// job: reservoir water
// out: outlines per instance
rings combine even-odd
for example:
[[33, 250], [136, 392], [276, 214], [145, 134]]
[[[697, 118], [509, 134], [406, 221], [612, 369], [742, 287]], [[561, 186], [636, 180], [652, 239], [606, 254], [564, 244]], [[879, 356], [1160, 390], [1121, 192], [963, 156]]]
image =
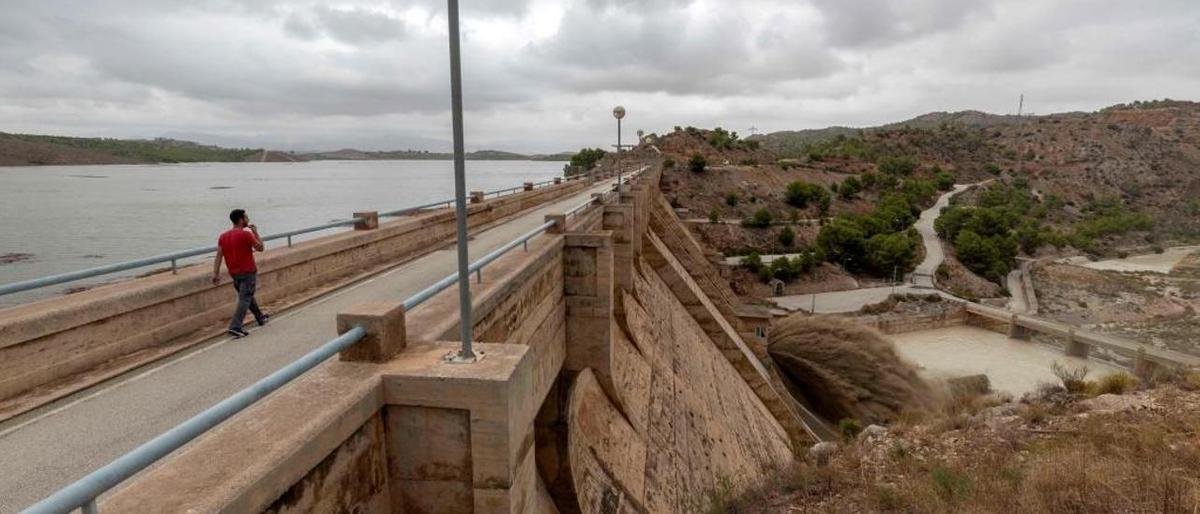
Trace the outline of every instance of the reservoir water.
[[993, 390], [1011, 393], [1016, 397], [1035, 390], [1043, 383], [1059, 384], [1051, 369], [1055, 362], [1070, 368], [1087, 367], [1090, 371], [1087, 378], [1093, 379], [1124, 371], [1119, 367], [1099, 361], [1066, 356], [1060, 349], [1036, 343], [1011, 339], [1005, 335], [971, 326], [955, 326], [945, 328], [905, 333], [887, 336], [894, 342], [901, 357], [919, 366], [921, 375], [928, 379], [944, 379], [979, 374], [988, 375]]
[[[451, 161], [318, 161], [299, 163], [217, 163], [157, 165], [58, 166], [0, 168], [0, 284], [212, 244], [229, 223], [227, 215], [232, 208], [245, 208], [263, 235], [349, 218], [354, 211], [371, 210], [387, 211], [453, 197], [453, 174]], [[467, 161], [467, 189], [489, 191], [552, 178], [561, 174], [562, 162], [506, 161]], [[91, 285], [120, 278], [112, 276], [0, 297], [0, 307], [58, 294], [72, 287]], [[135, 275], [156, 269], [151, 267], [124, 274]], [[267, 246], [286, 245], [280, 240]]]

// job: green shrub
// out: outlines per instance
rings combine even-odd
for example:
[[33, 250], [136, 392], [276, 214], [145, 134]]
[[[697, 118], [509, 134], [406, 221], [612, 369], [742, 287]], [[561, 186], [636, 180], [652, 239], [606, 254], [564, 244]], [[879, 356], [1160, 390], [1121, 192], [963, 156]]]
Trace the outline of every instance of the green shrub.
[[605, 150], [598, 148], [583, 148], [571, 157], [569, 164], [564, 166], [564, 174], [569, 176], [587, 172], [593, 169], [597, 164], [606, 154]]
[[733, 192], [728, 192], [725, 197], [725, 202], [728, 206], [732, 207], [736, 207], [738, 205], [739, 199], [738, 195]]
[[676, 162], [672, 159], [668, 158], [663, 161], [663, 168], [668, 170], [672, 169], [676, 166]]
[[742, 266], [755, 273], [762, 269], [764, 265], [760, 255], [756, 252], [751, 252], [750, 254], [742, 258], [741, 262]]
[[829, 196], [829, 193], [823, 188], [817, 185], [801, 181], [795, 181], [787, 185], [785, 192], [785, 201], [790, 205], [797, 208], [806, 208], [811, 201], [818, 201]]
[[955, 177], [951, 174], [945, 171], [936, 173], [935, 178], [935, 183], [938, 190], [945, 191], [952, 190], [955, 183]]
[[765, 228], [770, 226], [773, 220], [771, 213], [765, 209], [758, 209], [752, 216], [742, 221], [742, 226], [753, 228]]
[[851, 418], [843, 418], [838, 423], [837, 431], [846, 439], [852, 439], [858, 435], [862, 430], [863, 428], [858, 420]]
[[706, 170], [707, 162], [704, 156], [699, 153], [694, 153], [689, 160], [689, 170], [694, 173], [701, 173]]
[[907, 176], [913, 173], [917, 167], [917, 162], [912, 156], [888, 156], [880, 159], [877, 163], [878, 170], [882, 173], [897, 176]]
[[720, 216], [719, 212], [715, 209], [714, 209], [709, 212], [708, 217], [708, 221], [713, 224], [717, 224], [720, 220]]
[[779, 233], [778, 240], [781, 245], [785, 247], [791, 247], [794, 243], [796, 235], [793, 229], [789, 226], [785, 226]]
[[852, 176], [845, 179], [841, 184], [839, 188], [839, 193], [843, 199], [849, 200], [856, 196], [861, 191], [862, 187], [861, 183], [857, 177]]

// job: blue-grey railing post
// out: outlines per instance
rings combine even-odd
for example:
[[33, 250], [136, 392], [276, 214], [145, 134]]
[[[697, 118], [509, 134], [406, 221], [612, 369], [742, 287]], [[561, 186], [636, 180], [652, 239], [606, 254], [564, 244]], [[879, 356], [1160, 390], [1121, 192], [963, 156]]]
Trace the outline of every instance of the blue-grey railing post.
[[171, 268], [172, 274], [177, 274], [178, 269], [177, 267], [177, 263], [176, 259], [171, 259]]
[[468, 267], [467, 226], [467, 206], [465, 194], [465, 159], [463, 117], [462, 83], [459, 28], [459, 8], [457, 0], [447, 0], [447, 15], [448, 19], [451, 87], [453, 144], [454, 148], [454, 170], [457, 230], [457, 252], [459, 284], [461, 351], [451, 362], [469, 363], [476, 360], [471, 341], [473, 325]]
[[99, 510], [95, 499], [94, 498], [82, 506], [82, 514], [99, 514]]
[[292, 246], [292, 237], [290, 234], [287, 238], [287, 245], [290, 249]]

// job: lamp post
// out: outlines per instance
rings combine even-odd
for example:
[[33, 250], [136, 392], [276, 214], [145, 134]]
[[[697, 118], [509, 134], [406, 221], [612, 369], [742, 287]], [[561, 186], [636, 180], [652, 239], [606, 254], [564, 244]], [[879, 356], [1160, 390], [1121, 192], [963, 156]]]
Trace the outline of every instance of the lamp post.
[[613, 110], [613, 115], [617, 121], [617, 144], [616, 148], [617, 152], [617, 192], [620, 193], [622, 189], [622, 168], [621, 153], [623, 148], [621, 144], [621, 121], [627, 112], [623, 106], [616, 106]]
[[452, 354], [447, 356], [447, 360], [456, 363], [472, 363], [478, 359], [472, 348], [472, 319], [468, 264], [467, 231], [467, 206], [465, 192], [465, 164], [462, 87], [458, 0], [447, 0], [447, 11], [449, 30], [449, 43], [451, 75], [452, 127], [453, 137], [455, 197], [457, 240], [457, 258], [460, 311], [460, 330], [461, 348], [457, 355]]

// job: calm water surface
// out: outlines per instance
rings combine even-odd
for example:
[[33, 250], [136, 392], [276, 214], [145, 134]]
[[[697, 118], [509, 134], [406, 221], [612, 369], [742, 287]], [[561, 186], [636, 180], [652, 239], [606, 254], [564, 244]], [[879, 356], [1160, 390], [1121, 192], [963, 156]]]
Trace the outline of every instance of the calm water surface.
[[[30, 257], [0, 266], [0, 284], [212, 244], [220, 232], [228, 227], [227, 211], [244, 207], [264, 235], [347, 218], [358, 210], [392, 210], [453, 197], [452, 161], [324, 161], [301, 163], [220, 163], [161, 165], [60, 166], [0, 168], [0, 256], [27, 253]], [[516, 186], [526, 181], [542, 181], [561, 174], [562, 163], [521, 161], [468, 161], [467, 166], [467, 190], [492, 190]], [[93, 279], [55, 288], [0, 297], [0, 307], [60, 293], [68, 287], [98, 283]], [[267, 246], [286, 245], [281, 240]], [[148, 267], [132, 274], [151, 271]]]

